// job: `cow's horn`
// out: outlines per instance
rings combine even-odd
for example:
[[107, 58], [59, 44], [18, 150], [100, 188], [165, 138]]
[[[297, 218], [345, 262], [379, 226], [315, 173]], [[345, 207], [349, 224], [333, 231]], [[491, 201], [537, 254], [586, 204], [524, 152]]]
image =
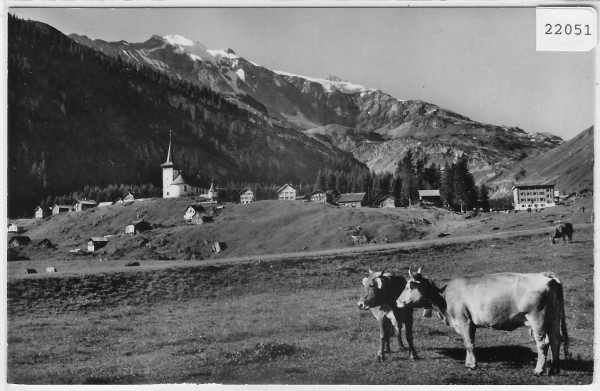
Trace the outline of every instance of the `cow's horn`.
[[369, 275], [373, 273], [370, 267], [369, 268]]
[[380, 276], [383, 276], [385, 272], [385, 269], [382, 269]]
[[420, 267], [417, 272], [417, 274], [421, 274], [422, 267]]
[[413, 277], [412, 270], [412, 266], [410, 266], [408, 272], [409, 275], [412, 279]]

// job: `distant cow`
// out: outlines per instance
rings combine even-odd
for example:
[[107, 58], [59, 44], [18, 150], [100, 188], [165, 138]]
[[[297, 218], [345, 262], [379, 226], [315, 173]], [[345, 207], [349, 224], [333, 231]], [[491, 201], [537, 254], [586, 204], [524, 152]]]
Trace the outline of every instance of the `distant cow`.
[[404, 323], [410, 358], [414, 359], [418, 358], [413, 345], [412, 327], [413, 321], [413, 309], [398, 309], [396, 306], [396, 300], [406, 285], [406, 280], [400, 276], [395, 276], [390, 273], [380, 272], [374, 272], [369, 269], [369, 275], [363, 279], [362, 283], [364, 287], [363, 293], [358, 303], [358, 307], [363, 310], [370, 310], [378, 322], [380, 333], [380, 345], [377, 356], [381, 360], [385, 360], [385, 353], [390, 351], [390, 345], [389, 340], [392, 334], [392, 330], [395, 330], [398, 342], [400, 347], [404, 347], [401, 339], [401, 334], [402, 324]]
[[140, 266], [140, 263], [138, 262], [129, 262], [128, 264], [127, 262], [125, 266], [129, 267]]
[[57, 271], [58, 270], [54, 267], [47, 267], [46, 270], [47, 273], [56, 273]]
[[561, 331], [564, 342], [564, 355], [568, 357], [568, 338], [565, 320], [564, 304], [562, 284], [556, 275], [551, 272], [528, 274], [504, 273], [485, 275], [480, 277], [458, 278], [450, 280], [441, 290], [430, 280], [423, 277], [419, 271], [414, 273], [409, 269], [410, 279], [397, 301], [398, 308], [424, 307], [430, 305], [436, 310], [442, 319], [463, 337], [467, 352], [465, 366], [474, 369], [477, 365], [474, 353], [474, 341], [476, 326], [511, 331], [522, 326], [530, 327], [537, 346], [538, 358], [534, 373], [540, 376], [544, 371], [548, 349], [551, 348], [551, 361], [548, 374], [558, 373], [559, 369], [558, 363], [561, 340]]
[[572, 236], [574, 231], [573, 227], [571, 223], [563, 223], [557, 226], [556, 225], [554, 232], [550, 236], [553, 245], [555, 243], [555, 239], [558, 242], [560, 238], [563, 238], [563, 243], [565, 243], [567, 237], [569, 243], [572, 243]]
[[32, 268], [27, 268], [25, 271], [26, 274], [36, 274], [37, 272], [37, 270]]

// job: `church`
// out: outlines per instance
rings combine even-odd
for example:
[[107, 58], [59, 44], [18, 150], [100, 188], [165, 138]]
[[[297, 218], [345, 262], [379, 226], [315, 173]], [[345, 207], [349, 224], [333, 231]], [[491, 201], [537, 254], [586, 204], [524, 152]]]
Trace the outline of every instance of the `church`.
[[192, 185], [193, 181], [189, 178], [185, 178], [181, 171], [177, 169], [173, 162], [173, 158], [171, 137], [171, 133], [170, 136], [168, 151], [166, 162], [161, 165], [163, 173], [162, 177], [163, 189], [163, 198], [174, 198], [190, 196], [199, 196], [207, 198], [208, 201], [216, 201], [217, 197], [217, 193], [214, 187], [213, 181], [211, 181], [211, 185], [208, 191], [198, 186]]

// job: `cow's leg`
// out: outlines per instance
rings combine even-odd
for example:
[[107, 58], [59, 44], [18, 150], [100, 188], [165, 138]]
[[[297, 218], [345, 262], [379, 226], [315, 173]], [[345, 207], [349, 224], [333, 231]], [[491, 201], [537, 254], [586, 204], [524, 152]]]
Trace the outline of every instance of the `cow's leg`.
[[377, 354], [377, 360], [384, 360], [385, 358], [384, 354], [385, 348], [384, 343], [385, 345], [385, 339], [386, 333], [385, 328], [386, 326], [384, 321], [385, 317], [385, 313], [377, 308], [371, 308], [371, 312], [376, 319], [378, 323], [379, 331], [380, 331], [379, 346]]
[[409, 358], [414, 360], [419, 358], [414, 347], [413, 340], [413, 309], [406, 309], [402, 311], [404, 311], [405, 323], [405, 330], [408, 347], [409, 353]]
[[385, 360], [385, 354], [386, 342], [390, 343], [389, 342], [389, 319], [386, 318], [383, 311], [378, 319], [380, 330], [380, 346], [378, 352], [378, 360], [383, 361]]
[[550, 367], [547, 375], [557, 374], [560, 372], [559, 365], [559, 360], [561, 340], [560, 329], [560, 314], [551, 321], [552, 325], [548, 334], [551, 352], [551, 356]]
[[460, 333], [463, 338], [466, 350], [465, 366], [471, 369], [475, 369], [477, 365], [476, 360], [474, 353], [475, 331], [475, 325], [468, 319], [460, 328]]
[[538, 376], [542, 375], [544, 371], [547, 354], [549, 346], [549, 342], [544, 331], [543, 324], [543, 320], [534, 319], [526, 315], [526, 316], [530, 323], [532, 328], [533, 334], [536, 344], [538, 355], [536, 366], [534, 370], [534, 374]]
[[394, 311], [395, 310], [388, 312], [387, 317], [390, 318], [391, 322], [392, 322], [393, 330], [396, 336], [399, 346], [399, 347], [404, 349], [404, 347], [401, 336], [402, 326], [402, 322], [403, 324], [404, 320], [401, 313], [396, 310]]
[[390, 341], [393, 330], [393, 321], [386, 316], [385, 315], [383, 320], [384, 324], [384, 352], [387, 353], [391, 353]]

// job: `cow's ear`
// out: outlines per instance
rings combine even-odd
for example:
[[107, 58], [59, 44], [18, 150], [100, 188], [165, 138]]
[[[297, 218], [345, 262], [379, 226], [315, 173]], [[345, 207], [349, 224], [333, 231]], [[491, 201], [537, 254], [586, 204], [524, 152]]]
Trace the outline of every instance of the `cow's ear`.
[[440, 293], [443, 293], [445, 290], [447, 286], [446, 284], [445, 286], [442, 286], [444, 287], [438, 289], [439, 294]]
[[365, 287], [367, 284], [368, 278], [366, 277], [364, 277], [362, 281], [362, 283]]
[[382, 287], [382, 282], [381, 278], [376, 278], [377, 285], [378, 289], [381, 289]]

